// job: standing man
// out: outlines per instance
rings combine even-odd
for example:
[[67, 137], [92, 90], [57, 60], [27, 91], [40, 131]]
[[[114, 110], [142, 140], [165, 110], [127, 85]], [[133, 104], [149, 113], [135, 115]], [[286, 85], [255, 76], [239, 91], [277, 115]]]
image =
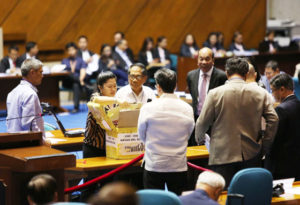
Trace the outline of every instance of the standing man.
[[[224, 84], [227, 79], [225, 72], [215, 67], [214, 66], [214, 56], [213, 52], [210, 48], [204, 47], [199, 51], [198, 60], [198, 64], [199, 68], [191, 71], [187, 75], [187, 83], [189, 91], [192, 97], [192, 105], [193, 107], [195, 120], [197, 120], [200, 113], [208, 91], [214, 88]], [[189, 140], [189, 145], [196, 145], [195, 138], [193, 137]]]
[[44, 132], [44, 122], [41, 116], [42, 112], [40, 102], [37, 94], [37, 90], [36, 86], [40, 85], [42, 81], [43, 73], [42, 75], [43, 70], [42, 68], [43, 64], [38, 60], [34, 59], [28, 59], [23, 62], [21, 69], [22, 74], [23, 78], [18, 86], [11, 91], [8, 95], [7, 100], [7, 124], [6, 122], [8, 132], [31, 131], [40, 131]]
[[8, 50], [8, 56], [4, 57], [1, 61], [0, 66], [0, 73], [2, 73], [15, 74], [17, 70], [16, 67], [17, 69], [16, 61], [18, 57], [19, 49], [17, 46], [10, 46]]
[[[203, 141], [206, 130], [211, 126], [209, 166], [210, 164], [213, 170], [221, 174], [225, 179], [227, 186], [229, 185], [232, 178], [235, 173], [244, 168], [253, 167], [260, 167], [262, 162], [262, 155], [269, 150], [276, 132], [278, 118], [268, 98], [268, 94], [260, 87], [254, 84], [245, 82], [246, 76], [248, 72], [248, 63], [245, 59], [239, 58], [229, 58], [226, 63], [226, 74], [228, 78], [228, 83], [212, 90], [208, 94], [205, 101], [200, 115], [196, 123], [195, 137], [197, 142]], [[266, 121], [266, 129], [263, 139], [261, 135], [261, 119], [263, 116]]]
[[279, 118], [279, 123], [277, 131], [272, 147], [271, 151], [267, 159], [270, 158], [270, 163], [269, 167], [267, 166], [273, 174], [273, 178], [277, 179], [288, 178], [296, 178], [296, 180], [300, 180], [300, 132], [299, 126], [300, 118], [300, 102], [294, 94], [294, 87], [292, 78], [286, 74], [279, 74], [272, 79], [270, 83], [271, 85], [272, 93], [275, 98], [280, 104], [275, 109]]
[[154, 91], [150, 88], [146, 86], [143, 86], [147, 79], [147, 71], [144, 65], [140, 63], [132, 64], [128, 72], [129, 85], [127, 85], [118, 90], [116, 94], [116, 98], [123, 100], [130, 103], [146, 103], [155, 99], [156, 97]]
[[144, 187], [148, 189], [164, 189], [166, 184], [169, 190], [179, 195], [184, 190], [187, 179], [187, 164], [186, 151], [189, 138], [194, 128], [193, 110], [188, 104], [178, 98], [174, 93], [176, 85], [176, 73], [173, 71], [165, 68], [159, 70], [155, 73], [156, 87], [160, 98], [143, 106], [140, 111], [138, 123], [138, 130], [139, 138], [145, 143], [145, 154], [144, 158], [145, 162], [144, 179]]

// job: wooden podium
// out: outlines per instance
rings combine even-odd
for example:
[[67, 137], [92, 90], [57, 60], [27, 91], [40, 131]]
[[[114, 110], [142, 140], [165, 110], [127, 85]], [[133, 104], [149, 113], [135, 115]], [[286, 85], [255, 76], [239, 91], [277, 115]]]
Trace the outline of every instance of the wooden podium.
[[42, 132], [25, 132], [23, 133], [0, 133], [0, 178], [6, 185], [5, 195], [6, 201], [6, 205], [21, 205], [27, 204], [27, 185], [30, 179], [34, 176], [41, 173], [46, 173], [52, 175], [57, 180], [59, 201], [64, 201], [64, 186], [65, 182], [64, 169], [67, 168], [76, 166], [76, 159], [74, 155], [57, 150], [51, 148], [42, 144]]

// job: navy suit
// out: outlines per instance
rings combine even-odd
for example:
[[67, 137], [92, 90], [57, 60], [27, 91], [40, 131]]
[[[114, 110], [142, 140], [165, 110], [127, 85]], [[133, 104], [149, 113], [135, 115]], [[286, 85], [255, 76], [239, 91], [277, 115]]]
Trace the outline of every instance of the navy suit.
[[195, 205], [199, 204], [199, 205], [203, 204], [208, 205], [218, 205], [218, 203], [209, 197], [207, 193], [204, 190], [198, 189], [196, 190], [190, 194], [184, 196], [180, 196], [180, 199], [182, 203], [182, 205]]
[[276, 135], [272, 146], [271, 151], [267, 157], [266, 163], [270, 163], [267, 167], [272, 172], [274, 179], [295, 177], [297, 181], [300, 180], [300, 131], [299, 127], [300, 123], [300, 102], [295, 95], [291, 95], [284, 99], [282, 103], [278, 106], [275, 109], [279, 118], [279, 123]]

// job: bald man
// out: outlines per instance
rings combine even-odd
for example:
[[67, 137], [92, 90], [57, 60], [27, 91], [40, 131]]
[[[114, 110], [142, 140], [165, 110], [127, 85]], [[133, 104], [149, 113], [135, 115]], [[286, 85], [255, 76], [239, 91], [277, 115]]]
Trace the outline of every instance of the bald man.
[[[189, 91], [192, 97], [192, 104], [194, 112], [195, 119], [196, 121], [200, 114], [205, 98], [209, 90], [215, 88], [224, 84], [227, 79], [225, 72], [215, 67], [214, 66], [214, 56], [213, 51], [209, 48], [205, 47], [199, 50], [198, 61], [198, 68], [189, 72], [187, 75], [187, 83]], [[196, 143], [192, 135], [189, 142], [189, 146], [196, 145]]]

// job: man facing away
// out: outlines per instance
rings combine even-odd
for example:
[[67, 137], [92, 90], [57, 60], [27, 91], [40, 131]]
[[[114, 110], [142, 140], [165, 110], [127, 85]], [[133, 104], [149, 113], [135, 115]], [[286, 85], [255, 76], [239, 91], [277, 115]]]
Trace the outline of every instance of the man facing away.
[[269, 168], [273, 175], [274, 179], [289, 178], [296, 178], [296, 181], [300, 179], [300, 131], [299, 127], [300, 117], [300, 102], [294, 94], [294, 87], [292, 78], [286, 74], [279, 74], [272, 79], [270, 83], [271, 85], [272, 93], [276, 101], [280, 103], [275, 109], [276, 112], [279, 118], [279, 123], [276, 135], [270, 152], [266, 158], [266, 162], [269, 162], [271, 164], [267, 164], [267, 168]]
[[156, 87], [160, 98], [152, 102], [143, 105], [140, 111], [138, 123], [138, 130], [139, 138], [145, 143], [145, 154], [144, 158], [145, 162], [144, 179], [144, 187], [148, 189], [164, 189], [166, 184], [169, 190], [179, 195], [184, 190], [187, 178], [187, 162], [186, 153], [188, 140], [194, 128], [194, 124], [193, 111], [190, 105], [179, 99], [174, 93], [176, 85], [176, 73], [173, 71], [165, 68], [157, 71], [154, 76], [156, 81]]
[[41, 84], [43, 76], [42, 72], [43, 72], [42, 64], [39, 60], [31, 58], [24, 61], [21, 67], [21, 71], [23, 79], [21, 80], [20, 84], [9, 93], [7, 99], [7, 121], [6, 123], [8, 132], [31, 131], [40, 131], [44, 132], [44, 122], [41, 116], [42, 112], [40, 102], [37, 93], [38, 91], [36, 87]]
[[[196, 123], [195, 137], [197, 142], [203, 141], [206, 132], [211, 125], [210, 148], [209, 165], [211, 165], [213, 170], [222, 175], [225, 179], [227, 185], [229, 184], [234, 174], [244, 168], [261, 166], [261, 162], [262, 156], [270, 147], [276, 132], [278, 118], [268, 98], [268, 94], [260, 87], [254, 84], [245, 82], [246, 76], [248, 72], [248, 63], [245, 59], [239, 58], [229, 58], [225, 66], [228, 82], [224, 85], [214, 89], [209, 92], [204, 103], [202, 111]], [[263, 116], [266, 121], [266, 127], [264, 137], [261, 136], [261, 119]]]
[[217, 201], [221, 193], [225, 186], [225, 181], [223, 177], [219, 174], [214, 172], [208, 171], [203, 171], [199, 176], [196, 185], [196, 190], [190, 194], [179, 197], [183, 205], [199, 204], [214, 205], [218, 205]]

